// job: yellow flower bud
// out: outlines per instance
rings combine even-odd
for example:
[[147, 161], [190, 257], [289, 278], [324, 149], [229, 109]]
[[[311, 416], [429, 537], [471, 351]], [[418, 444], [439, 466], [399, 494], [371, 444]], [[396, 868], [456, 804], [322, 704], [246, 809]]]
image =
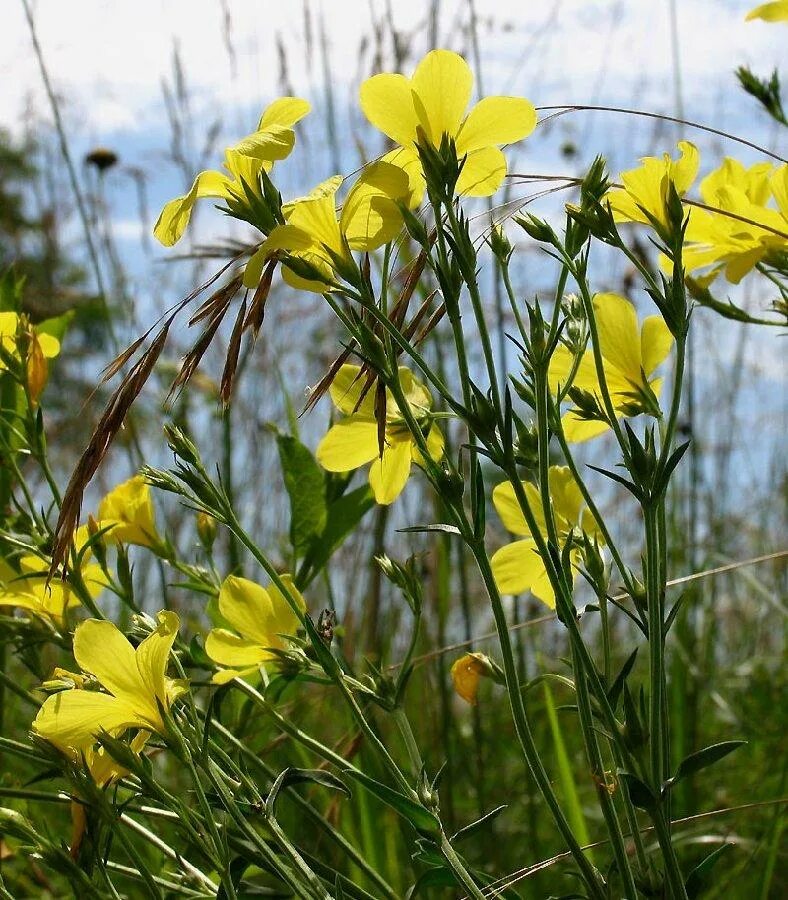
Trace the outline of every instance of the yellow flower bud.
[[456, 660], [451, 668], [451, 675], [454, 688], [458, 695], [471, 705], [476, 705], [479, 679], [483, 677], [491, 677], [493, 673], [492, 664], [486, 655], [479, 653], [468, 653]]

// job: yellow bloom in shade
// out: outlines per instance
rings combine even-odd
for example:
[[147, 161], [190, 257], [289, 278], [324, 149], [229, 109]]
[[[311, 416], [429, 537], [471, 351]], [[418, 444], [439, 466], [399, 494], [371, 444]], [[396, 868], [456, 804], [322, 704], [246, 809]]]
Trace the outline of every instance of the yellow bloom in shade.
[[[658, 398], [662, 385], [663, 378], [649, 379], [653, 372], [666, 359], [673, 345], [673, 338], [661, 315], [647, 316], [639, 329], [636, 310], [633, 304], [622, 296], [611, 293], [600, 293], [595, 296], [593, 301], [606, 381], [616, 413], [620, 416], [630, 416], [646, 410], [639, 402], [638, 397], [646, 387]], [[561, 418], [565, 436], [569, 442], [582, 442], [605, 432], [609, 425], [597, 420], [584, 420], [577, 411], [570, 410]], [[601, 404], [601, 393], [593, 353], [589, 348], [582, 356], [572, 385], [596, 396]], [[569, 349], [561, 345], [556, 350], [551, 360], [548, 375], [551, 388], [555, 393], [567, 380], [574, 364], [574, 356]]]
[[[274, 583], [265, 588], [242, 577], [229, 576], [224, 580], [219, 593], [219, 613], [235, 631], [222, 628], [213, 628], [208, 635], [205, 644], [206, 654], [223, 668], [212, 677], [215, 683], [225, 683], [236, 677], [242, 677], [254, 672], [268, 661], [277, 659], [274, 649], [284, 649], [287, 645], [283, 635], [294, 635], [299, 625], [299, 618], [286, 598]], [[301, 611], [307, 610], [304, 599], [296, 588], [290, 575], [282, 575], [282, 580]]]
[[150, 486], [141, 475], [136, 475], [115, 487], [99, 503], [97, 514], [99, 529], [110, 528], [103, 536], [105, 541], [113, 543], [127, 543], [150, 547], [154, 547], [161, 542], [156, 529], [155, 514]]
[[479, 681], [481, 677], [489, 675], [489, 663], [485, 655], [478, 653], [467, 653], [455, 661], [452, 666], [450, 672], [455, 691], [461, 698], [471, 705], [476, 705]]
[[253, 190], [259, 190], [259, 176], [261, 171], [269, 172], [275, 162], [287, 158], [295, 145], [295, 135], [292, 127], [310, 111], [311, 107], [307, 101], [292, 97], [282, 97], [270, 104], [263, 113], [258, 124], [257, 130], [226, 151], [224, 164], [226, 172], [211, 170], [198, 173], [188, 194], [166, 203], [154, 228], [154, 236], [165, 246], [172, 246], [179, 240], [188, 224], [194, 205], [198, 199], [210, 197], [227, 201], [245, 202], [244, 185]]
[[[7, 353], [19, 358], [19, 350], [17, 344], [17, 339], [20, 323], [20, 317], [14, 312], [0, 312], [0, 343]], [[30, 332], [31, 342], [35, 341], [42, 357], [46, 359], [56, 357], [60, 351], [60, 341], [52, 335], [40, 331], [33, 326], [27, 326]], [[0, 371], [6, 370], [6, 365], [0, 357]]]
[[[70, 584], [56, 577], [47, 584], [50, 561], [28, 553], [18, 560], [19, 572], [0, 559], [0, 606], [11, 606], [28, 610], [41, 619], [49, 620], [61, 628], [67, 610], [81, 605], [79, 598]], [[98, 564], [86, 564], [83, 558], [80, 575], [90, 596], [95, 599], [107, 585], [107, 578]]]
[[679, 158], [675, 161], [666, 153], [663, 158], [647, 157], [641, 159], [641, 167], [621, 173], [620, 178], [624, 188], [610, 191], [607, 196], [616, 222], [635, 222], [651, 224], [647, 212], [664, 227], [669, 227], [666, 203], [671, 182], [680, 196], [688, 190], [696, 177], [699, 165], [699, 154], [694, 144], [682, 140], [678, 144]]
[[[384, 162], [375, 162], [366, 167], [347, 195], [339, 217], [336, 210], [336, 194], [344, 179], [336, 175], [319, 185], [308, 195], [282, 206], [286, 224], [275, 227], [247, 264], [244, 275], [244, 286], [254, 288], [259, 283], [264, 265], [274, 252], [283, 251], [294, 257], [307, 261], [329, 279], [334, 279], [334, 257], [347, 258], [350, 251], [371, 251], [392, 240], [401, 228], [402, 218], [395, 201], [406, 197], [408, 192], [408, 178], [401, 168]], [[284, 264], [283, 275], [286, 282], [295, 288], [323, 293], [329, 288], [324, 282], [302, 278]]]
[[751, 10], [747, 15], [745, 20], [748, 21], [759, 19], [769, 22], [788, 21], [788, 0], [774, 0], [760, 5]]
[[[555, 597], [543, 562], [537, 551], [535, 542], [517, 499], [513, 485], [508, 481], [494, 487], [492, 496], [494, 505], [505, 527], [511, 532], [525, 537], [497, 550], [491, 558], [491, 567], [499, 590], [505, 594], [517, 594], [529, 591], [551, 608], [555, 608]], [[596, 521], [590, 511], [584, 508], [581, 492], [568, 467], [552, 466], [549, 471], [549, 492], [559, 539], [565, 544], [573, 528], [577, 527], [590, 536], [602, 541]], [[537, 486], [530, 482], [523, 482], [524, 491], [540, 532], [545, 537], [546, 530], [542, 501]], [[575, 549], [571, 554], [573, 565], [577, 564], [581, 552]]]
[[172, 611], [160, 611], [156, 618], [157, 628], [135, 648], [114, 624], [108, 621], [88, 619], [76, 627], [73, 644], [74, 656], [82, 671], [93, 675], [106, 692], [85, 690], [78, 688], [62, 691], [47, 698], [33, 722], [33, 731], [65, 752], [79, 751], [92, 746], [100, 732], [105, 731], [116, 736], [131, 728], [161, 733], [165, 730], [159, 706], [166, 710], [185, 687], [166, 676], [170, 653], [179, 627], [179, 617]]
[[[747, 168], [734, 159], [726, 158], [721, 166], [701, 181], [700, 192], [704, 203], [720, 212], [701, 209], [693, 210], [687, 230], [683, 261], [687, 270], [691, 271], [709, 266], [715, 267], [712, 278], [723, 269], [728, 282], [737, 283], [757, 264], [772, 254], [788, 251], [788, 163], [778, 167], [770, 163], [759, 163]], [[776, 209], [767, 205], [773, 197], [776, 204]]]
[[[375, 413], [375, 387], [364, 392], [367, 382], [359, 366], [346, 364], [338, 372], [330, 388], [332, 401], [344, 417], [334, 424], [321, 441], [316, 452], [317, 460], [330, 472], [349, 472], [370, 462], [369, 481], [377, 504], [391, 504], [401, 494], [410, 475], [412, 463], [424, 460], [404, 421], [391, 392], [386, 389], [386, 410], [385, 437], [382, 455], [379, 447], [378, 424]], [[428, 390], [406, 367], [399, 367], [399, 376], [404, 395], [415, 418], [423, 423], [431, 458], [438, 460], [443, 452], [443, 435], [434, 423], [428, 423], [432, 399]]]
[[456, 188], [457, 193], [472, 196], [489, 196], [499, 188], [507, 171], [506, 159], [500, 149], [501, 145], [517, 142], [528, 136], [535, 127], [537, 119], [533, 105], [525, 98], [496, 96], [482, 99], [466, 114], [472, 93], [473, 75], [466, 61], [458, 54], [445, 50], [433, 50], [422, 59], [411, 78], [391, 73], [375, 75], [361, 84], [360, 95], [361, 108], [369, 121], [400, 147], [382, 158], [403, 168], [410, 178], [411, 205], [418, 205], [424, 193], [425, 183], [416, 146], [420, 129], [425, 140], [437, 148], [445, 136], [454, 140], [458, 157], [465, 160]]

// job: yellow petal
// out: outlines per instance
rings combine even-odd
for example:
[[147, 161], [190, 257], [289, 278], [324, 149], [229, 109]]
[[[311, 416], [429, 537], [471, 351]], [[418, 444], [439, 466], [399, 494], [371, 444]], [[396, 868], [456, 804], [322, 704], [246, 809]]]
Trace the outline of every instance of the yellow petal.
[[281, 126], [290, 128], [302, 119], [311, 111], [311, 104], [303, 99], [289, 96], [276, 99], [266, 107], [259, 121], [257, 130], [261, 131], [273, 125]]
[[[349, 415], [357, 413], [364, 416], [374, 417], [374, 386], [365, 391], [367, 381], [366, 376], [361, 375], [361, 367], [353, 364], [344, 364], [334, 378], [329, 389], [330, 396], [335, 406], [345, 415]], [[364, 398], [360, 399], [363, 390]]]
[[335, 253], [342, 254], [344, 249], [335, 207], [335, 191], [325, 195], [312, 198], [308, 197], [292, 202], [285, 213], [288, 223], [296, 227], [310, 236], [315, 243], [324, 245]]
[[492, 493], [493, 504], [505, 528], [513, 534], [524, 535], [530, 535], [530, 531], [515, 493], [513, 485], [508, 481], [496, 485]]
[[269, 646], [280, 647], [286, 646], [284, 642], [279, 636], [295, 634], [301, 622], [301, 618], [297, 615], [292, 606], [291, 601], [303, 613], [306, 609], [306, 603], [302, 595], [295, 585], [292, 576], [284, 573], [280, 577], [287, 590], [290, 599], [286, 598], [277, 585], [273, 582], [269, 585], [268, 590], [272, 606], [272, 616], [267, 626], [273, 641]]
[[584, 420], [578, 417], [571, 410], [562, 417], [561, 421], [566, 440], [570, 443], [580, 443], [598, 436], [606, 432], [609, 427], [606, 423], [598, 420]]
[[97, 735], [103, 730], [116, 734], [123, 730], [140, 724], [133, 708], [123, 701], [109, 695], [93, 691], [79, 690], [66, 690], [50, 696], [45, 701], [32, 724], [33, 731], [66, 752], [67, 748], [81, 749], [93, 744]]
[[409, 193], [408, 206], [412, 209], [417, 208], [421, 203], [426, 187], [426, 183], [418, 153], [413, 146], [396, 148], [383, 156], [380, 161], [390, 163], [399, 167], [405, 172], [408, 178], [408, 187]]
[[295, 136], [292, 129], [276, 125], [271, 125], [242, 139], [232, 148], [237, 154], [262, 162], [272, 162], [284, 159], [291, 153], [295, 142]]
[[782, 215], [786, 220], [786, 224], [788, 227], [788, 163], [785, 163], [776, 170], [770, 179], [770, 187]]
[[772, 1], [760, 5], [751, 10], [746, 17], [746, 21], [758, 19], [768, 22], [788, 21], [788, 0], [770, 0]]
[[219, 594], [219, 612], [241, 636], [264, 646], [268, 645], [269, 635], [268, 625], [272, 617], [272, 602], [267, 590], [256, 583], [238, 576], [230, 575], [222, 583]]
[[228, 669], [220, 670], [214, 673], [211, 680], [214, 684], [221, 685], [228, 683], [236, 678], [247, 678], [251, 675], [254, 675], [258, 670], [258, 665], [243, 669]]
[[401, 440], [394, 440], [385, 445], [382, 457], [375, 459], [370, 467], [369, 480], [376, 502], [382, 505], [388, 505], [395, 501], [404, 488], [410, 474], [412, 458], [411, 450], [412, 442], [410, 436]]
[[513, 143], [521, 140], [530, 135], [536, 126], [537, 118], [534, 106], [527, 99], [516, 97], [495, 96], [482, 99], [473, 107], [461, 127], [456, 143], [458, 156], [487, 147]]
[[106, 541], [130, 543], [145, 546], [153, 546], [159, 541], [155, 521], [155, 514], [150, 486], [142, 475], [137, 475], [118, 485], [103, 498], [98, 507], [98, 516], [100, 528], [112, 523], [113, 528], [104, 536]]
[[641, 350], [642, 364], [644, 372], [648, 376], [666, 359], [672, 348], [674, 340], [672, 335], [661, 315], [654, 315], [646, 318], [642, 324], [641, 333]]
[[178, 615], [172, 611], [162, 610], [156, 616], [157, 628], [138, 645], [136, 652], [136, 664], [150, 698], [156, 698], [167, 708], [168, 695], [166, 685], [166, 674], [171, 650], [177, 635], [180, 623]]
[[366, 167], [348, 195], [342, 209], [340, 228], [352, 250], [371, 251], [392, 240], [402, 228], [402, 216], [394, 200], [407, 198], [409, 188], [409, 180], [404, 170], [391, 164], [380, 161]]
[[504, 546], [494, 553], [490, 561], [494, 577], [499, 590], [505, 594], [519, 594], [530, 590], [537, 581], [541, 593], [545, 593], [542, 582], [546, 575], [544, 565], [536, 549], [533, 539], [526, 538]]
[[4, 337], [8, 336], [15, 337], [18, 329], [19, 317], [16, 313], [7, 311], [3, 312], [0, 312], [0, 336]]
[[[438, 461], [442, 457], [444, 448], [444, 436], [437, 424], [433, 423], [430, 428], [426, 438], [427, 448], [431, 459]], [[422, 453], [414, 441], [412, 447], [412, 458], [415, 463], [422, 466], [424, 465], [424, 459]]]
[[348, 472], [369, 462], [378, 456], [378, 427], [374, 418], [355, 415], [341, 420], [332, 426], [317, 446], [316, 457], [319, 463], [330, 472]]
[[[432, 397], [422, 382], [415, 376], [411, 370], [404, 366], [399, 366], [398, 372], [401, 389], [409, 406], [416, 416], [429, 411], [432, 405]], [[397, 411], [392, 395], [387, 393], [390, 402], [387, 411], [390, 417], [400, 418], [401, 413]]]
[[322, 280], [304, 278], [293, 271], [284, 262], [282, 268], [282, 277], [286, 284], [298, 291], [307, 291], [320, 294], [324, 294], [331, 290], [330, 286], [335, 276], [333, 268], [325, 259], [323, 253], [304, 252], [298, 251], [291, 254], [306, 261], [322, 276]]
[[641, 383], [641, 364], [640, 337], [637, 316], [634, 305], [622, 296], [612, 293], [603, 293], [595, 295], [593, 303], [596, 315], [601, 351], [606, 361], [611, 363], [627, 378], [635, 384]]
[[37, 332], [37, 339], [43, 354], [45, 358], [55, 358], [60, 352], [61, 345], [59, 340], [53, 336], [43, 332]]
[[255, 666], [270, 658], [271, 654], [258, 642], [237, 635], [225, 629], [217, 628], [211, 630], [206, 638], [205, 649], [208, 656], [219, 665], [235, 668]]
[[74, 657], [82, 670], [95, 676], [102, 686], [135, 710], [141, 703], [147, 710], [151, 704], [148, 689], [138, 667], [134, 648], [114, 623], [104, 620], [89, 619], [76, 626], [73, 643]]
[[498, 190], [502, 183], [506, 174], [507, 166], [505, 157], [501, 150], [496, 147], [488, 147], [470, 152], [465, 159], [456, 187], [457, 194], [473, 197], [483, 197], [490, 196]]
[[250, 259], [245, 268], [243, 278], [243, 285], [252, 290], [256, 288], [261, 279], [264, 266], [273, 253], [277, 251], [283, 251], [294, 253], [309, 250], [314, 244], [310, 234], [291, 224], [277, 225]]
[[700, 162], [699, 153], [695, 145], [687, 141], [679, 141], [678, 146], [680, 154], [679, 159], [670, 163], [670, 177], [678, 193], [682, 195], [688, 190], [696, 178]]
[[583, 502], [582, 494], [569, 468], [564, 466], [551, 466], [548, 475], [550, 496], [555, 516], [558, 520], [559, 529], [566, 530], [579, 523], [580, 517], [580, 512]]
[[543, 568], [542, 572], [535, 578], [530, 587], [531, 593], [551, 609], [555, 609], [555, 595], [548, 576], [546, 569]]
[[154, 236], [166, 247], [172, 246], [179, 240], [188, 224], [194, 205], [198, 198], [211, 197], [221, 198], [226, 196], [231, 184], [228, 178], [220, 172], [214, 171], [203, 171], [196, 177], [190, 190], [187, 195], [176, 198], [165, 205], [154, 228]]
[[435, 146], [439, 146], [443, 135], [456, 138], [471, 96], [473, 76], [467, 62], [456, 53], [445, 50], [433, 50], [426, 55], [418, 65], [411, 80], [414, 104], [419, 121], [427, 136]]
[[398, 144], [406, 146], [416, 140], [416, 128], [418, 120], [414, 107], [409, 79], [400, 74], [378, 74], [366, 80], [360, 87], [360, 106], [369, 122]]

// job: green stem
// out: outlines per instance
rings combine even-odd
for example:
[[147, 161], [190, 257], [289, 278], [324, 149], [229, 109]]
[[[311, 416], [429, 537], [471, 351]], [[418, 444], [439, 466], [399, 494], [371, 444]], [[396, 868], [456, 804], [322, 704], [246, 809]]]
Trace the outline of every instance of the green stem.
[[441, 829], [441, 841], [440, 845], [443, 856], [457, 878], [460, 884], [468, 891], [469, 895], [477, 900], [487, 900], [486, 896], [478, 887], [465, 867], [445, 834]]
[[688, 895], [686, 890], [683, 876], [678, 864], [670, 833], [669, 826], [664, 817], [662, 809], [658, 807], [652, 818], [665, 865], [665, 872], [670, 890], [671, 900], [688, 900]]
[[594, 727], [593, 715], [587, 683], [575, 649], [572, 656], [579, 716], [587, 756], [595, 784], [597, 797], [606, 825], [617, 867], [626, 892], [625, 897], [637, 898], [637, 890], [625, 845], [623, 832], [613, 800], [608, 790], [604, 766]]
[[410, 722], [404, 710], [399, 706], [392, 714], [403, 738], [415, 777], [419, 778], [423, 770], [424, 766], [420, 751], [414, 736]]

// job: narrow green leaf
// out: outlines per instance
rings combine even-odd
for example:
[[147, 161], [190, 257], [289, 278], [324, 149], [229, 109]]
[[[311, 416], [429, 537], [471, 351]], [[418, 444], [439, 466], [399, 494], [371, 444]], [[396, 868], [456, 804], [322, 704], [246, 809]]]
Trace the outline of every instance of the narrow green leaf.
[[632, 670], [636, 660], [638, 648], [635, 648], [624, 663], [610, 688], [608, 692], [608, 699], [613, 709], [615, 709], [627, 678]]
[[429, 810], [394, 790], [358, 770], [348, 770], [343, 774], [361, 783], [367, 790], [410, 822], [418, 831], [430, 834], [439, 831], [440, 827], [439, 821]]
[[657, 800], [650, 788], [637, 776], [631, 773], [621, 770], [618, 774], [619, 779], [625, 786], [632, 802], [637, 807], [646, 810], [652, 810], [656, 808]]
[[450, 839], [452, 843], [462, 840], [473, 835], [485, 825], [491, 822], [507, 808], [506, 804], [496, 807], [473, 822], [456, 832]]
[[714, 764], [747, 742], [742, 740], [735, 740], [722, 742], [709, 746], [686, 757], [679, 765], [671, 781], [671, 785], [697, 772]]
[[712, 884], [711, 877], [712, 871], [722, 855], [734, 846], [732, 843], [726, 843], [719, 847], [707, 856], [702, 861], [688, 876], [685, 886], [689, 900], [696, 900]]

